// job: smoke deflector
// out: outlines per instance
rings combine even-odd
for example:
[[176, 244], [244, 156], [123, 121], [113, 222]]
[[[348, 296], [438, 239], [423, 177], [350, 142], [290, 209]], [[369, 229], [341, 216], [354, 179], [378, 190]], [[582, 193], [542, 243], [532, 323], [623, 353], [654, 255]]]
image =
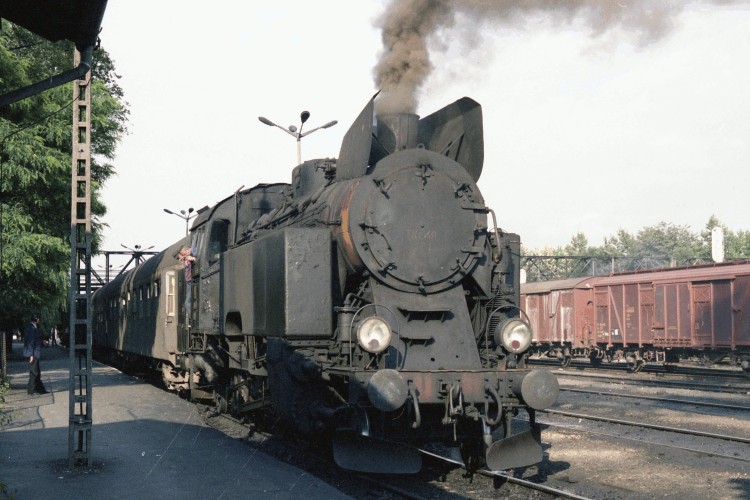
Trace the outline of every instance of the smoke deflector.
[[377, 125], [374, 124], [374, 100], [377, 94], [367, 104], [347, 132], [343, 140], [337, 164], [337, 179], [342, 180], [354, 178], [364, 175], [368, 168], [395, 151], [420, 145], [427, 149], [446, 156], [462, 165], [476, 182], [480, 177], [483, 166], [483, 129], [481, 105], [466, 96], [420, 120], [416, 114], [390, 114], [379, 117]]

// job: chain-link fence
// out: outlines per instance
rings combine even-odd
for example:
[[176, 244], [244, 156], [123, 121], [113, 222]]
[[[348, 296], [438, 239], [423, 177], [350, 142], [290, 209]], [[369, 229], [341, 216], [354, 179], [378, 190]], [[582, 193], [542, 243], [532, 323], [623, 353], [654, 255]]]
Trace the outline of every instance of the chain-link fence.
[[555, 280], [580, 277], [606, 275], [619, 272], [638, 271], [659, 268], [678, 267], [711, 263], [710, 259], [697, 258], [685, 259], [679, 259], [672, 257], [591, 256], [560, 256], [528, 255], [522, 256], [521, 267], [526, 270], [528, 282]]

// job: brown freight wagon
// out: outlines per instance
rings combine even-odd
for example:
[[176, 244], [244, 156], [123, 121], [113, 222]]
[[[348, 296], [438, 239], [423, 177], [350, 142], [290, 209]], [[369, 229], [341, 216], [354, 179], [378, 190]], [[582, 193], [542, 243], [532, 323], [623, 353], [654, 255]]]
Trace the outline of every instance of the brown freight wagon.
[[728, 263], [625, 273], [602, 276], [523, 284], [521, 288], [521, 304], [534, 330], [534, 347], [536, 354], [558, 357], [565, 366], [575, 357], [587, 357], [596, 365], [603, 360], [628, 362], [634, 371], [639, 371], [645, 362], [668, 363], [696, 356], [712, 364], [726, 358], [750, 373], [750, 260]]

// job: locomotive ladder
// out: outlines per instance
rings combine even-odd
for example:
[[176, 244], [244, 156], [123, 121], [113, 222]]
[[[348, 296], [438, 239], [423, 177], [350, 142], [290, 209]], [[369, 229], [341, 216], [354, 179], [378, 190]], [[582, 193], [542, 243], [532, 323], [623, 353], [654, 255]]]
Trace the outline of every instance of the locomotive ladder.
[[[92, 385], [91, 250], [91, 177], [90, 173], [91, 155], [90, 125], [91, 113], [90, 72], [74, 81], [71, 201], [71, 285], [69, 295], [69, 355], [70, 359], [69, 378], [69, 442], [68, 451], [69, 467], [80, 466], [91, 467]], [[80, 51], [74, 50], [74, 66], [78, 66], [81, 59]]]

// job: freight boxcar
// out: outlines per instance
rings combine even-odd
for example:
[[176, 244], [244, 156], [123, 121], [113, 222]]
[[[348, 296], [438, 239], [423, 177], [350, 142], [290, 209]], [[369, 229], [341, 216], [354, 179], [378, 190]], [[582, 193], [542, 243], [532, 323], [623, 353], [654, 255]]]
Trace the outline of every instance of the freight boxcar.
[[534, 330], [534, 350], [536, 354], [557, 357], [567, 366], [574, 357], [588, 357], [596, 366], [604, 360], [626, 362], [637, 372], [648, 362], [664, 364], [697, 357], [709, 364], [724, 360], [741, 366], [746, 373], [750, 373], [750, 260], [727, 263], [612, 274], [613, 275], [522, 284], [522, 306]]

